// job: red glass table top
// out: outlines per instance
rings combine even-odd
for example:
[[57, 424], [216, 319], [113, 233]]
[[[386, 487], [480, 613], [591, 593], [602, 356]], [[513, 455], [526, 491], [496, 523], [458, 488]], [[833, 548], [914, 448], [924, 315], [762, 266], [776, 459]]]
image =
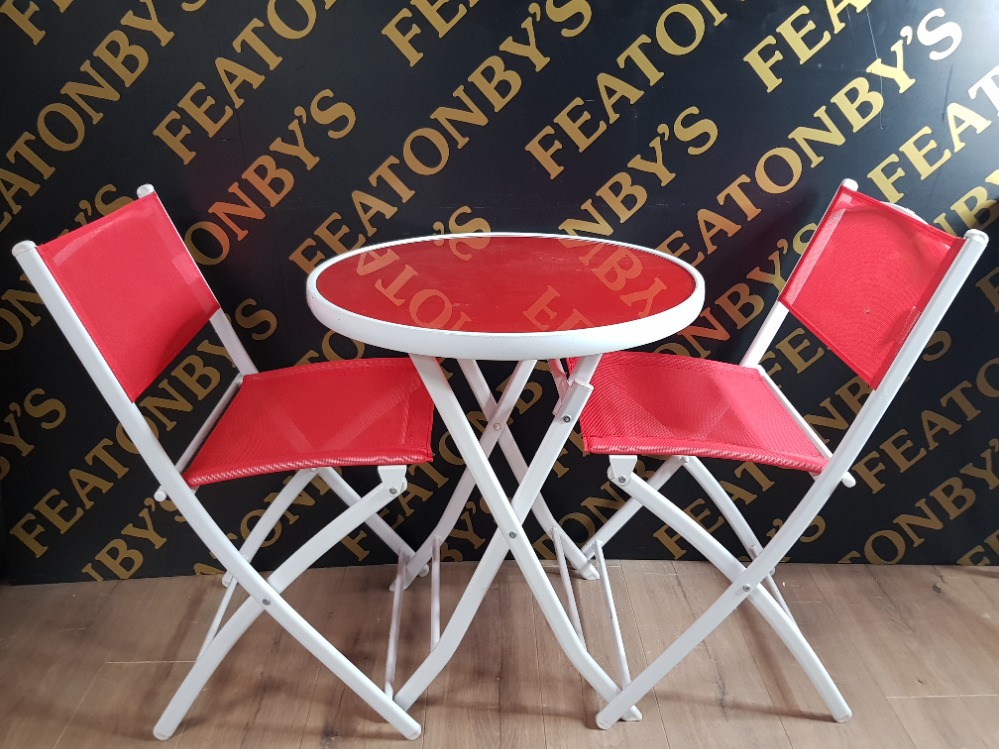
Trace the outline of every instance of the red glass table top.
[[[630, 329], [636, 321], [665, 317], [662, 328], [640, 335], [644, 340], [612, 346], [602, 342], [599, 351], [651, 341], [673, 334], [699, 314], [704, 293], [699, 275], [687, 265], [666, 255], [630, 245], [597, 239], [566, 236], [523, 234], [470, 234], [419, 238], [373, 246], [340, 256], [318, 267], [310, 278], [309, 303], [318, 318], [337, 331], [366, 342], [412, 353], [455, 355], [450, 344], [476, 337], [492, 337], [494, 341], [546, 339], [554, 346], [551, 357], [563, 355], [557, 341], [582, 340], [571, 332]], [[442, 332], [431, 339], [449, 342], [444, 349], [420, 345], [429, 330]], [[407, 331], [418, 339], [399, 337]]]

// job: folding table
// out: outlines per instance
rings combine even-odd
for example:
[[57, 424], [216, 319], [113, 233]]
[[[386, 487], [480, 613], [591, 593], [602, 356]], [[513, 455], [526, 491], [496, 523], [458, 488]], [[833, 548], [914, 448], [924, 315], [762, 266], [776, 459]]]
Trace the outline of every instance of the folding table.
[[[308, 304], [318, 319], [339, 334], [410, 356], [468, 468], [440, 524], [397, 582], [405, 584], [425, 565], [435, 538], [446, 536], [465, 501], [461, 495], [476, 484], [498, 527], [443, 632], [432, 635], [430, 655], [394, 695], [395, 702], [407, 710], [449, 661], [466, 632], [507, 552], [511, 552], [552, 630], [572, 664], [605, 701], [621, 690], [588, 652], [577, 629], [548, 579], [521, 524], [531, 508], [561, 550], [561, 531], [541, 497], [541, 487], [556, 462], [592, 389], [589, 383], [602, 354], [646, 344], [674, 334], [692, 322], [703, 308], [704, 282], [692, 267], [670, 256], [636, 246], [600, 239], [524, 233], [480, 233], [415, 238], [362, 248], [322, 263], [310, 275], [307, 286]], [[538, 360], [550, 360], [560, 396], [551, 423], [532, 459], [526, 462], [505, 425], [515, 403]], [[438, 358], [456, 358], [489, 422], [480, 442], [440, 366]], [[516, 361], [515, 372], [498, 402], [493, 401], [478, 361]], [[497, 443], [520, 484], [510, 499], [488, 459]], [[564, 547], [571, 561], [592, 575], [578, 549], [571, 542]], [[578, 359], [570, 375], [565, 375], [559, 361], [570, 357]], [[632, 707], [623, 717], [638, 720], [638, 710]]]

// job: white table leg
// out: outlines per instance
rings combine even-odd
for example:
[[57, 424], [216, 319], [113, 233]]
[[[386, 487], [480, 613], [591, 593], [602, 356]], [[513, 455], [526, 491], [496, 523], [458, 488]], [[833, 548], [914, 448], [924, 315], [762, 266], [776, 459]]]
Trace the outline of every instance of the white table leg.
[[[543, 497], [539, 492], [531, 508], [542, 529], [547, 530], [553, 528], [561, 535], [563, 550], [568, 559], [584, 579], [595, 580], [599, 576], [589, 560], [558, 524]], [[482, 373], [478, 363], [473, 360], [459, 360], [459, 364], [480, 406], [486, 414], [493, 412], [495, 405], [489, 386]], [[499, 445], [518, 482], [522, 481], [528, 466], [513, 436], [503, 420], [499, 433]], [[511, 379], [506, 389], [514, 389], [518, 395], [522, 392], [526, 383], [537, 362], [520, 362], [517, 367], [526, 366], [528, 377], [522, 382]]]
[[[518, 483], [522, 480], [528, 465], [506, 424], [534, 368], [536, 361], [523, 361], [518, 363], [499, 402], [493, 399], [490, 388], [477, 363], [473, 360], [459, 360], [459, 365], [481, 409], [489, 420], [479, 441], [485, 455], [490, 457], [497, 441]], [[432, 554], [434, 538], [446, 538], [457, 522], [475, 484], [472, 474], [466, 469], [463, 473], [441, 518], [431, 534], [410, 558], [404, 576], [404, 583], [407, 587], [424, 569]], [[587, 555], [583, 553], [555, 520], [543, 497], [540, 493], [532, 506], [532, 511], [543, 529], [556, 528], [561, 537], [564, 553], [582, 578], [589, 580], [597, 580], [598, 574]]]
[[[425, 541], [417, 550], [407, 565], [403, 580], [407, 587], [418, 575], [432, 555], [432, 550], [438, 539], [445, 539], [454, 527], [475, 485], [475, 481], [471, 473], [466, 467], [438, 523]], [[515, 369], [507, 388], [498, 403], [492, 402], [489, 408], [480, 401], [484, 413], [489, 420], [479, 441], [482, 450], [485, 456], [490, 456], [502, 433], [506, 432], [506, 423], [533, 369], [532, 362], [520, 362]]]
[[[413, 355], [412, 359], [463, 457], [491, 512], [498, 528], [436, 647], [396, 695], [396, 702], [405, 709], [412, 705], [446, 664], [457, 648], [499, 568], [507, 549], [511, 551], [560, 646], [578, 671], [604, 700], [610, 701], [621, 690], [586, 650], [578, 638], [561, 603], [520, 524], [538, 495], [541, 486], [557, 460], [578, 416], [578, 411], [555, 419], [547, 431], [511, 502], [507, 496], [435, 358]], [[573, 378], [586, 387], [600, 357], [596, 355], [582, 359]], [[624, 718], [639, 719], [640, 714], [633, 706], [625, 714]]]

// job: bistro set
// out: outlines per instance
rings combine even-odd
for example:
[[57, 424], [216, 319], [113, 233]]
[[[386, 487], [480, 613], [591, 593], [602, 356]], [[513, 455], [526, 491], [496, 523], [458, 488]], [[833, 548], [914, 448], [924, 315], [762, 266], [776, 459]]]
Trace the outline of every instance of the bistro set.
[[[705, 304], [705, 284], [697, 269], [665, 253], [597, 237], [495, 232], [474, 234], [476, 249], [460, 256], [447, 248], [456, 235], [423, 237], [367, 246], [326, 261], [310, 274], [304, 292], [313, 315], [332, 331], [400, 356], [325, 362], [258, 372], [151, 185], [142, 186], [136, 199], [109, 215], [41, 245], [23, 241], [13, 249], [21, 266], [158, 482], [156, 500], [170, 500], [225, 570], [220, 603], [200, 653], [152, 731], [161, 740], [172, 736], [219, 665], [257, 618], [265, 612], [406, 738], [415, 740], [423, 729], [408, 711], [451, 660], [510, 553], [561, 649], [602, 702], [593, 722], [602, 729], [640, 718], [637, 703], [745, 601], [758, 611], [800, 665], [836, 722], [849, 719], [852, 712], [780, 594], [779, 564], [840, 485], [853, 486], [850, 469], [987, 245], [980, 231], [952, 237], [902, 208], [867, 197], [846, 179], [832, 197], [799, 261], [739, 363], [636, 350], [680, 332], [699, 316]], [[602, 548], [644, 508], [672, 527], [715, 567], [728, 586], [663, 652], [640, 662], [625, 651]], [[393, 590], [369, 592], [393, 597], [385, 675], [369, 675], [300, 614], [283, 593], [325, 553], [364, 524], [399, 557]], [[789, 314], [871, 387], [861, 409], [837, 445], [828, 447], [759, 364]], [[186, 450], [170, 455], [136, 404], [139, 398], [209, 324], [232, 357], [238, 373]], [[561, 529], [541, 489], [574, 430], [580, 431], [588, 461], [606, 461], [611, 482], [629, 499], [580, 546]], [[427, 538], [414, 549], [378, 513], [405, 491], [408, 467], [434, 459], [430, 432], [439, 419], [465, 462], [465, 471]], [[808, 489], [773, 537], [759, 538], [706, 464], [702, 458], [760, 463], [811, 474]], [[474, 488], [480, 493], [497, 527], [448, 621], [440, 617], [441, 549]], [[269, 573], [256, 569], [253, 558], [291, 503], [317, 474], [343, 502], [343, 510]], [[197, 493], [202, 486], [279, 472], [292, 474], [244, 542], [233, 542]], [[558, 401], [537, 449], [522, 450], [509, 427], [529, 377], [545, 368]], [[413, 624], [401, 609], [403, 590], [415, 585], [431, 586], [430, 650], [405, 681], [396, 674], [402, 630]], [[681, 468], [701, 486], [743, 546], [737, 557], [682, 509], [686, 503], [666, 491]], [[616, 661], [608, 670], [590, 653], [570, 578], [603, 591]], [[531, 514], [552, 540], [565, 592], [556, 591], [523, 525]], [[442, 365], [452, 359], [488, 422], [480, 434], [471, 423]], [[420, 304], [402, 303], [386, 282], [402, 269], [420, 282]], [[498, 396], [482, 371], [482, 362], [509, 362], [513, 373]], [[352, 467], [376, 467], [379, 483], [362, 494], [350, 482]], [[637, 470], [639, 455], [663, 461], [651, 476]], [[515, 491], [498, 478], [498, 465], [516, 479]]]

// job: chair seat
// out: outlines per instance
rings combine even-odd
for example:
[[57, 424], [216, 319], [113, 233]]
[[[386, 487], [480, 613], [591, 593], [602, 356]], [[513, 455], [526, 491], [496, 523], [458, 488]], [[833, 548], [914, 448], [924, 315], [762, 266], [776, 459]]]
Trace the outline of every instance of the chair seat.
[[801, 430], [755, 368], [679, 356], [631, 352], [604, 355], [592, 381], [595, 390], [582, 412], [580, 422], [585, 450], [600, 454], [682, 455], [756, 462], [815, 473], [821, 470], [828, 461]]
[[427, 461], [433, 458], [430, 441], [434, 406], [409, 358], [314, 363], [245, 376], [239, 391], [183, 475], [191, 487], [237, 478], [307, 468], [360, 465], [404, 465]]

